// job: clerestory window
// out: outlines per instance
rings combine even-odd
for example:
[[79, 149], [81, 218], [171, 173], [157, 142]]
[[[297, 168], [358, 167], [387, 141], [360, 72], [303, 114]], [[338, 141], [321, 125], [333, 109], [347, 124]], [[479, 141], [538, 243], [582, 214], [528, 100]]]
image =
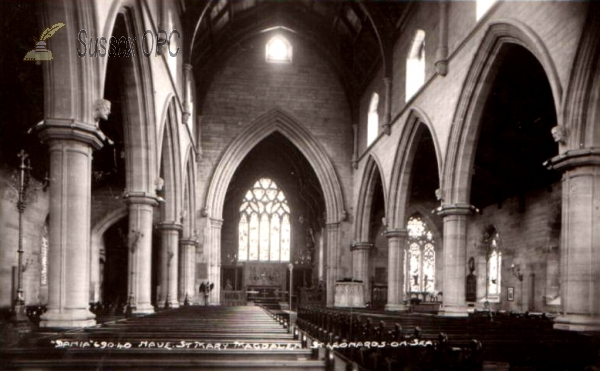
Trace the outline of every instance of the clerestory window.
[[261, 178], [247, 191], [240, 207], [240, 217], [238, 229], [238, 253], [239, 261], [261, 261], [286, 262], [290, 260], [290, 238], [291, 234], [290, 211], [286, 196], [273, 180], [266, 178]]
[[369, 108], [368, 118], [367, 139], [367, 147], [378, 137], [379, 121], [378, 109], [379, 103], [379, 96], [377, 93], [373, 93], [370, 103]]
[[414, 37], [406, 62], [406, 75], [405, 100], [408, 101], [421, 87], [424, 83], [425, 79], [425, 32], [422, 30], [417, 30]]
[[292, 46], [288, 40], [282, 36], [273, 36], [267, 43], [266, 46], [266, 61], [270, 63], [292, 63], [293, 50]]

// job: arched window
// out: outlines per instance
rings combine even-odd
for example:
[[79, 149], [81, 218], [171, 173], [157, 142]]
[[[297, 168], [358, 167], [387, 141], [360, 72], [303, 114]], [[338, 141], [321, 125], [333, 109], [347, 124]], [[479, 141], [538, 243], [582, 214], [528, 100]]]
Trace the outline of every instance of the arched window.
[[40, 284], [44, 286], [48, 284], [48, 249], [49, 245], [48, 238], [48, 232], [49, 224], [47, 219], [43, 227], [40, 254]]
[[379, 101], [379, 96], [377, 93], [373, 93], [370, 103], [369, 108], [368, 118], [367, 139], [367, 147], [378, 137], [379, 121], [378, 109]]
[[292, 46], [289, 41], [285, 38], [279, 35], [273, 37], [267, 42], [266, 47], [266, 61], [272, 63], [292, 63]]
[[494, 302], [500, 301], [501, 293], [501, 277], [502, 255], [500, 247], [500, 239], [499, 234], [493, 226], [490, 226], [484, 234], [483, 241], [484, 248], [486, 249], [486, 260], [487, 270], [486, 274], [487, 278], [486, 296], [487, 301]]
[[425, 32], [422, 30], [417, 30], [409, 51], [406, 64], [406, 94], [405, 98], [407, 102], [419, 89], [424, 84], [425, 78]]
[[476, 3], [476, 20], [479, 20], [494, 4], [497, 0], [477, 0]]
[[247, 191], [240, 207], [240, 217], [238, 229], [238, 253], [239, 261], [262, 261], [285, 262], [290, 261], [290, 238], [291, 234], [290, 211], [285, 195], [275, 182], [268, 178], [261, 178]]
[[407, 292], [433, 292], [435, 289], [435, 244], [432, 233], [420, 215], [417, 214], [409, 218], [407, 225], [408, 234], [405, 265], [405, 277]]

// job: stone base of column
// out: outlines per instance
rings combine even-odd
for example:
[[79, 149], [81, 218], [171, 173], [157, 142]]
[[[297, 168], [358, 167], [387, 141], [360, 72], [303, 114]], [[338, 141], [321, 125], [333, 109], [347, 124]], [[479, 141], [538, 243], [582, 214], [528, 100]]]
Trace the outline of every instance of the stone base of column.
[[385, 311], [393, 311], [397, 312], [402, 311], [406, 311], [408, 310], [408, 306], [404, 304], [391, 304], [389, 303], [385, 305]]
[[466, 306], [442, 306], [439, 311], [438, 314], [439, 316], [448, 317], [468, 317], [469, 313], [469, 308]]
[[562, 330], [575, 331], [600, 331], [600, 317], [589, 316], [583, 315], [577, 315], [569, 314], [563, 316], [557, 317], [554, 321], [554, 329]]
[[143, 315], [155, 313], [155, 309], [152, 305], [148, 303], [149, 304], [137, 304], [136, 308], [132, 312], [133, 315]]
[[96, 316], [87, 309], [69, 309], [61, 311], [54, 309], [50, 309], [41, 316], [41, 321], [39, 326], [42, 328], [77, 328], [95, 326], [96, 322], [95, 320]]
[[174, 309], [179, 308], [179, 301], [175, 299], [171, 299], [173, 300], [169, 300], [167, 305], [166, 303], [165, 306], [168, 305], [168, 309]]

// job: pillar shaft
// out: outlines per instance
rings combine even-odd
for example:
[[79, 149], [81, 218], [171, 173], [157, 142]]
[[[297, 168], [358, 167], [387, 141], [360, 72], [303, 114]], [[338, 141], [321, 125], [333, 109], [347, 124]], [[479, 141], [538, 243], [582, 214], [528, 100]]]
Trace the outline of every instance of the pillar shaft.
[[180, 258], [179, 281], [179, 299], [180, 305], [184, 303], [186, 296], [188, 299], [188, 303], [192, 304], [196, 303], [196, 294], [197, 290], [195, 287], [195, 261], [197, 241], [186, 239], [179, 241], [180, 245]]
[[326, 306], [334, 306], [335, 302], [335, 284], [339, 277], [338, 268], [340, 259], [339, 248], [339, 223], [328, 223], [326, 228], [327, 238], [327, 244], [326, 249], [327, 253], [326, 262], [327, 262], [326, 269]]
[[38, 128], [40, 139], [48, 144], [50, 160], [50, 220], [49, 238], [50, 246], [48, 260], [48, 283], [49, 289], [48, 310], [41, 318], [40, 327], [50, 327], [69, 328], [95, 325], [95, 315], [89, 311], [90, 257], [91, 252], [90, 237], [91, 185], [91, 165], [92, 151], [101, 147], [102, 134], [91, 125], [70, 121], [48, 119]]
[[399, 311], [408, 309], [405, 303], [405, 288], [404, 280], [405, 274], [404, 269], [405, 249], [407, 233], [406, 230], [401, 230], [388, 230], [385, 235], [388, 240], [388, 297], [386, 307], [386, 311]]
[[182, 229], [181, 224], [171, 223], [162, 223], [159, 227], [161, 231], [160, 272], [160, 294], [157, 302], [158, 308], [179, 308], [179, 303], [177, 299], [178, 287], [178, 260], [179, 254], [178, 250], [179, 240], [179, 235]]
[[445, 205], [440, 209], [439, 214], [443, 216], [443, 283], [443, 301], [442, 314], [449, 316], [467, 316], [466, 291], [466, 277], [467, 273], [466, 260], [467, 241], [466, 237], [467, 227], [467, 218], [472, 209], [469, 205], [459, 204], [457, 205]]
[[352, 271], [354, 280], [358, 280], [363, 282], [364, 298], [365, 302], [370, 302], [370, 290], [369, 267], [369, 254], [373, 244], [366, 242], [359, 242], [351, 245], [352, 259]]
[[208, 274], [209, 278], [209, 283], [213, 283], [214, 287], [209, 296], [209, 305], [220, 305], [220, 296], [221, 286], [220, 282], [221, 264], [221, 233], [223, 221], [222, 219], [210, 219], [210, 234], [211, 246], [208, 247], [209, 253], [208, 259], [209, 265], [209, 270]]
[[142, 193], [138, 194], [132, 192], [125, 195], [129, 210], [129, 240], [128, 244], [129, 250], [129, 268], [128, 275], [129, 279], [128, 292], [129, 296], [128, 303], [133, 314], [149, 314], [154, 312], [154, 308], [151, 303], [151, 292], [152, 288], [151, 283], [152, 259], [152, 231], [154, 207], [158, 205], [156, 198], [152, 196], [148, 196]]
[[550, 168], [563, 171], [562, 184], [562, 223], [560, 252], [561, 256], [561, 298], [564, 315], [555, 320], [555, 328], [580, 331], [600, 331], [600, 235], [597, 231], [600, 224], [600, 168], [600, 149], [589, 149], [571, 150], [550, 160]]

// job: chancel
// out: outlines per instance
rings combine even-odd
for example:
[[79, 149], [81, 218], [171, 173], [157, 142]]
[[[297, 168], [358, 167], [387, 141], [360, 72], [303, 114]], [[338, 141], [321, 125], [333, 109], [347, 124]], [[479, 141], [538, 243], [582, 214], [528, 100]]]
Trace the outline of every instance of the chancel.
[[[0, 3], [3, 22], [0, 103], [0, 368], [18, 370], [176, 369], [445, 370], [600, 370], [600, 57], [600, 3], [592, 1], [520, 1], [122, 0], [8, 0]], [[99, 43], [83, 44], [77, 37], [83, 30]], [[33, 53], [53, 56], [35, 63]]]

